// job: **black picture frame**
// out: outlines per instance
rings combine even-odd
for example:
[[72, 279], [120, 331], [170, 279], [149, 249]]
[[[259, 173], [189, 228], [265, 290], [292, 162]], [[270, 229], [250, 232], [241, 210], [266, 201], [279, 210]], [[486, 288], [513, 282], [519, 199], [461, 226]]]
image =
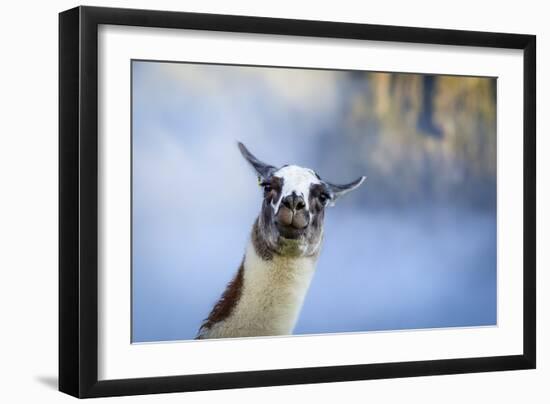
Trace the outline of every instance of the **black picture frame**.
[[[536, 150], [536, 36], [528, 35], [404, 27], [271, 18], [110, 8], [78, 7], [59, 13], [59, 24], [59, 390], [79, 398], [283, 385], [494, 371], [536, 368]], [[518, 49], [523, 50], [524, 72], [523, 106], [524, 172], [524, 214], [523, 311], [523, 355], [490, 357], [289, 369], [98, 381], [98, 375], [98, 121], [98, 28], [100, 24], [284, 35], [465, 46]]]

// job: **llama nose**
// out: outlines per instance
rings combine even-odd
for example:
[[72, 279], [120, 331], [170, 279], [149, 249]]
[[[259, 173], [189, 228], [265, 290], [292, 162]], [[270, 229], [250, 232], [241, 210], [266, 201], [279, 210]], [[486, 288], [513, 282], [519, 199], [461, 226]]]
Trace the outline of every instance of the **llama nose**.
[[293, 211], [297, 211], [301, 210], [305, 208], [305, 202], [303, 197], [298, 195], [294, 193], [292, 193], [292, 194], [284, 198], [282, 202], [284, 206]]

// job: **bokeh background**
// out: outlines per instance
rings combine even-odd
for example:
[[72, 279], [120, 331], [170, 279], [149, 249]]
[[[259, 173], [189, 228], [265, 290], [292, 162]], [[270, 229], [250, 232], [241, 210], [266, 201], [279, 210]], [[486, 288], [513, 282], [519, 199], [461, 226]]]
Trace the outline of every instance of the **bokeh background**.
[[255, 176], [238, 152], [236, 140], [243, 141], [256, 156], [276, 166], [290, 163], [310, 167], [331, 182], [348, 182], [364, 174], [368, 180], [327, 212], [325, 222], [325, 243], [295, 333], [299, 334], [496, 325], [496, 78], [212, 65], [145, 61], [132, 61], [133, 220], [132, 342], [182, 340], [194, 338], [200, 325], [241, 262], [252, 224], [261, 206], [261, 193]]

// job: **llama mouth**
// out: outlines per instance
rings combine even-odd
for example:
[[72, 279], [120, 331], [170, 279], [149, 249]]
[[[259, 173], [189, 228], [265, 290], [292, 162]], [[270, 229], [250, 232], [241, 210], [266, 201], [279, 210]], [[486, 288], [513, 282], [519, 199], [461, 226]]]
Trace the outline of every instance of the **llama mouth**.
[[301, 229], [291, 226], [286, 226], [279, 224], [277, 226], [279, 233], [280, 237], [281, 237], [285, 239], [295, 240], [300, 238], [304, 236], [306, 231], [305, 227]]

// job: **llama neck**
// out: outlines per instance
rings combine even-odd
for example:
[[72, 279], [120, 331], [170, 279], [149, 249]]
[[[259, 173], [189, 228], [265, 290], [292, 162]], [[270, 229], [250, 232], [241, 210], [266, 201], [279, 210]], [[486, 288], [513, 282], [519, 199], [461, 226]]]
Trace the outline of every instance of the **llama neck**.
[[240, 272], [232, 283], [236, 283], [239, 277], [240, 288], [239, 295], [226, 318], [213, 324], [206, 330], [202, 337], [212, 338], [255, 336], [288, 335], [292, 333], [313, 275], [316, 263], [316, 256], [292, 258], [274, 255], [269, 259], [262, 258], [257, 252], [252, 240], [248, 246]]

